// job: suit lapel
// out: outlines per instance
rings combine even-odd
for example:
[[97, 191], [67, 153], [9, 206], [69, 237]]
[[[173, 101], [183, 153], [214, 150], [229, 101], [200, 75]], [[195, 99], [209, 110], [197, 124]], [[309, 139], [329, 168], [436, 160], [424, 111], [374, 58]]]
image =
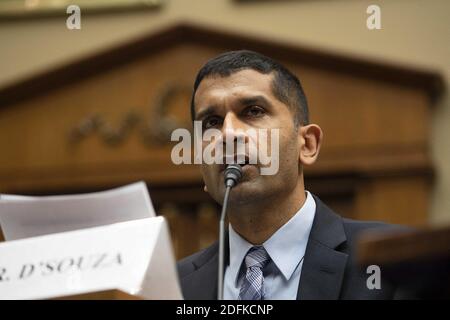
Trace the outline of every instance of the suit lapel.
[[302, 268], [297, 298], [302, 300], [315, 299], [338, 299], [341, 288], [348, 257], [345, 253], [335, 250], [338, 246], [346, 241], [345, 232], [343, 226], [342, 219], [316, 197], [314, 196], [316, 204], [316, 212], [307, 247]]
[[[187, 288], [190, 292], [186, 292], [186, 296], [192, 297], [197, 300], [217, 300], [218, 258], [218, 253], [219, 243], [217, 242], [211, 246], [193, 262], [195, 271], [182, 279], [183, 284], [183, 288]], [[228, 232], [225, 233], [225, 267], [229, 262]]]
[[206, 262], [200, 267], [196, 270], [181, 280], [183, 288], [187, 291], [184, 292], [185, 297], [189, 297], [190, 300], [212, 300], [217, 299], [217, 282], [218, 256], [217, 252]]

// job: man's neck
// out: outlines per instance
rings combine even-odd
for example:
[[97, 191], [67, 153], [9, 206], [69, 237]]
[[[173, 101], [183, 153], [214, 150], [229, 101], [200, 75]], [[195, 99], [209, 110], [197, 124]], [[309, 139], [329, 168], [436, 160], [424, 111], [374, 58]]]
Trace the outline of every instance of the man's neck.
[[294, 216], [303, 205], [306, 199], [306, 195], [304, 189], [303, 181], [299, 181], [297, 186], [287, 197], [285, 193], [283, 199], [272, 199], [264, 203], [260, 202], [256, 204], [245, 206], [241, 206], [235, 209], [231, 209], [228, 215], [229, 221], [236, 232], [247, 241], [255, 245], [263, 244], [267, 240], [280, 228]]

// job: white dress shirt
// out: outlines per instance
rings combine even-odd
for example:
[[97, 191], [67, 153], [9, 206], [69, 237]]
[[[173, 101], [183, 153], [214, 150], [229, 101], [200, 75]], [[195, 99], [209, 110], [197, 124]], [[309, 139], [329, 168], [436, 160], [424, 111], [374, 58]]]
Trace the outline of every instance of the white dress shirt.
[[[263, 286], [265, 300], [272, 300], [281, 299], [290, 300], [296, 299], [303, 262], [303, 259], [308, 241], [316, 210], [316, 204], [312, 195], [306, 190], [306, 198], [305, 202], [298, 212], [287, 222], [281, 227], [267, 240], [262, 244], [271, 258], [270, 263], [263, 269], [264, 277], [264, 282]], [[224, 299], [230, 300], [234, 300], [238, 299], [240, 288], [244, 278], [246, 270], [244, 260], [248, 251], [253, 245], [244, 239], [234, 231], [231, 225], [229, 225], [229, 247], [230, 255], [229, 264], [226, 268], [224, 282]]]

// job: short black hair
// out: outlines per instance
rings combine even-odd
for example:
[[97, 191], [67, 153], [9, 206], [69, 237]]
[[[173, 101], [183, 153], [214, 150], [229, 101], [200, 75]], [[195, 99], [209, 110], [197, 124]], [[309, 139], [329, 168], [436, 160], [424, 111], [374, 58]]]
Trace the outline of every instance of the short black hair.
[[257, 71], [263, 74], [274, 73], [274, 78], [272, 82], [272, 87], [273, 93], [277, 99], [287, 105], [291, 110], [294, 116], [294, 122], [296, 126], [300, 125], [305, 125], [309, 123], [309, 112], [306, 97], [300, 82], [298, 78], [285, 67], [276, 61], [268, 57], [256, 52], [247, 50], [234, 51], [226, 52], [208, 61], [199, 71], [196, 77], [191, 102], [191, 116], [194, 121], [195, 117], [194, 98], [201, 81], [206, 77], [215, 76], [226, 77], [241, 70], [250, 69]]

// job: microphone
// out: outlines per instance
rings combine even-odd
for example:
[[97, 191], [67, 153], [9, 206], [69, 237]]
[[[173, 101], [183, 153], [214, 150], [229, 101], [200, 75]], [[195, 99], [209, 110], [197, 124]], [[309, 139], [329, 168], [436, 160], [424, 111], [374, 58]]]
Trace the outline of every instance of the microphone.
[[223, 293], [224, 271], [224, 262], [225, 228], [225, 220], [228, 201], [229, 194], [232, 188], [238, 184], [242, 176], [242, 167], [238, 164], [229, 164], [224, 171], [224, 180], [226, 188], [224, 199], [222, 207], [221, 215], [219, 227], [219, 252], [218, 275], [218, 300], [223, 300]]
[[229, 186], [231, 188], [238, 184], [242, 176], [242, 167], [238, 164], [231, 164], [226, 167], [226, 168], [224, 172], [224, 177], [225, 185], [228, 189]]

